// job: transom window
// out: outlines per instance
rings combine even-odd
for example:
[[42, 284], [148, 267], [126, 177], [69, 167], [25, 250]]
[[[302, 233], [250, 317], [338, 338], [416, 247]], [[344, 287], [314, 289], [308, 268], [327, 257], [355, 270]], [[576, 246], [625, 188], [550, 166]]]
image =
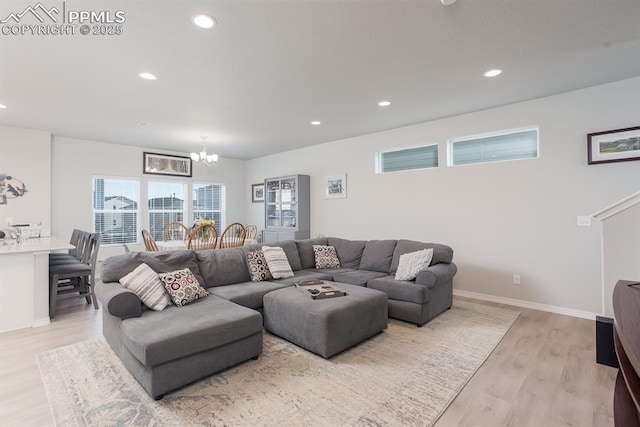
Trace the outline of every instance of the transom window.
[[377, 164], [377, 173], [384, 173], [438, 167], [438, 144], [432, 144], [423, 146], [382, 151], [378, 153]]
[[448, 162], [449, 166], [516, 160], [522, 159], [537, 158], [539, 154], [538, 128], [528, 128], [501, 132], [474, 137], [457, 138], [449, 141], [449, 155]]

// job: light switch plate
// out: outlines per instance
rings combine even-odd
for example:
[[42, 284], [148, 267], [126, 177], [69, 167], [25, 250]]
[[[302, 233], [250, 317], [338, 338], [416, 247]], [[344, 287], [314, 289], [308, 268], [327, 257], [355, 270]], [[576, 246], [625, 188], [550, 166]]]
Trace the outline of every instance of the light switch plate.
[[577, 219], [577, 226], [582, 227], [590, 227], [591, 225], [591, 216], [578, 216]]

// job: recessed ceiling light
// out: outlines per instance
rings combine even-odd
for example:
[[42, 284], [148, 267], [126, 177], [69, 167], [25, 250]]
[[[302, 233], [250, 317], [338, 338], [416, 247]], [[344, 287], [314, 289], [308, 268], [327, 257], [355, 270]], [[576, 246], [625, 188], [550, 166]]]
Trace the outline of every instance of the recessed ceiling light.
[[137, 75], [140, 77], [147, 80], [156, 80], [157, 78], [154, 74], [147, 72], [142, 72]]
[[489, 70], [484, 73], [483, 74], [484, 77], [494, 77], [499, 75], [502, 74], [503, 70], [499, 69], [493, 69]]
[[452, 4], [456, 2], [456, 0], [441, 0], [441, 3], [446, 6], [452, 5]]
[[384, 107], [391, 105], [391, 102], [387, 101], [382, 101], [378, 103], [379, 106]]
[[8, 107], [6, 105], [2, 104], [0, 104], [0, 109], [5, 109]]
[[215, 19], [208, 15], [204, 14], [197, 14], [199, 15], [195, 15], [192, 19], [195, 25], [201, 28], [208, 29], [213, 27], [216, 23]]
[[321, 124], [321, 122], [319, 121], [313, 121], [309, 123], [312, 125], [317, 126]]

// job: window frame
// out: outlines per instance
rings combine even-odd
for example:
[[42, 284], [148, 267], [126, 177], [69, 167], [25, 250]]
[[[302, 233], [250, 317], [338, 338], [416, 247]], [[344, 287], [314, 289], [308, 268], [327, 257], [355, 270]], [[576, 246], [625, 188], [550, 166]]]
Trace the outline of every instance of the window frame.
[[[133, 241], [126, 241], [115, 243], [106, 243], [104, 230], [99, 232], [104, 236], [100, 246], [109, 247], [121, 246], [128, 244], [141, 244], [141, 237], [140, 233], [141, 229], [142, 210], [141, 201], [141, 182], [139, 178], [135, 177], [109, 176], [105, 175], [92, 175], [92, 193], [91, 197], [92, 201], [92, 229], [94, 233], [98, 232], [96, 229], [96, 214], [113, 214], [134, 213], [136, 218], [135, 223], [136, 230], [133, 234]], [[137, 193], [136, 195], [138, 200], [134, 200], [137, 205], [137, 209], [132, 211], [126, 210], [100, 209], [95, 209], [96, 185], [96, 179], [107, 180], [129, 181], [135, 184]]]
[[200, 216], [195, 213], [198, 212], [217, 212], [217, 210], [196, 210], [195, 207], [196, 199], [194, 194], [198, 185], [205, 186], [219, 186], [221, 195], [220, 208], [219, 210], [220, 214], [220, 221], [215, 223], [215, 228], [220, 235], [227, 225], [226, 210], [227, 206], [226, 195], [226, 186], [224, 183], [216, 182], [194, 181], [191, 182], [190, 190], [191, 202], [190, 206], [191, 210], [190, 214], [193, 222]]
[[[426, 170], [436, 169], [440, 167], [440, 161], [439, 157], [440, 155], [439, 142], [434, 142], [432, 143], [420, 144], [400, 147], [396, 147], [389, 149], [381, 150], [376, 153], [375, 160], [375, 174], [387, 174], [407, 172]], [[382, 171], [383, 161], [382, 156], [386, 153], [403, 151], [412, 149], [433, 147], [434, 145], [436, 148], [436, 158], [437, 164], [434, 166], [422, 167], [418, 168], [404, 169], [392, 171]]]
[[[456, 167], [495, 163], [500, 163], [527, 160], [531, 160], [540, 158], [540, 132], [538, 124], [524, 127], [498, 131], [479, 134], [468, 136], [447, 139], [447, 167]], [[453, 147], [455, 143], [462, 142], [467, 142], [475, 140], [504, 136], [519, 133], [528, 132], [531, 131], [536, 131], [536, 157], [525, 157], [513, 159], [495, 160], [458, 164], [453, 164]]]
[[[153, 177], [155, 178], [146, 180], [146, 202], [145, 206], [146, 210], [146, 214], [147, 228], [155, 240], [163, 240], [164, 229], [168, 223], [159, 231], [154, 232], [151, 228], [152, 224], [151, 217], [152, 214], [173, 214], [182, 213], [183, 220], [181, 222], [186, 225], [185, 221], [189, 216], [189, 205], [190, 201], [189, 197], [190, 183], [186, 181], [177, 179], [160, 179]], [[183, 196], [183, 205], [182, 210], [150, 209], [149, 203], [151, 199], [150, 194], [150, 186], [155, 183], [166, 184], [178, 184], [182, 186]]]

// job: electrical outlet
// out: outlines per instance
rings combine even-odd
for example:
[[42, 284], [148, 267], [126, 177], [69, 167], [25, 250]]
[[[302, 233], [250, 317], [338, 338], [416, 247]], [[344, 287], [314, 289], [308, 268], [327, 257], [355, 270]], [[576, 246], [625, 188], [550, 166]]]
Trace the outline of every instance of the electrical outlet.
[[520, 285], [521, 283], [521, 279], [520, 275], [516, 274], [514, 274], [513, 277], [513, 284], [516, 285]]
[[577, 219], [577, 224], [575, 224], [579, 227], [590, 227], [591, 225], [591, 217], [589, 216], [578, 216]]

